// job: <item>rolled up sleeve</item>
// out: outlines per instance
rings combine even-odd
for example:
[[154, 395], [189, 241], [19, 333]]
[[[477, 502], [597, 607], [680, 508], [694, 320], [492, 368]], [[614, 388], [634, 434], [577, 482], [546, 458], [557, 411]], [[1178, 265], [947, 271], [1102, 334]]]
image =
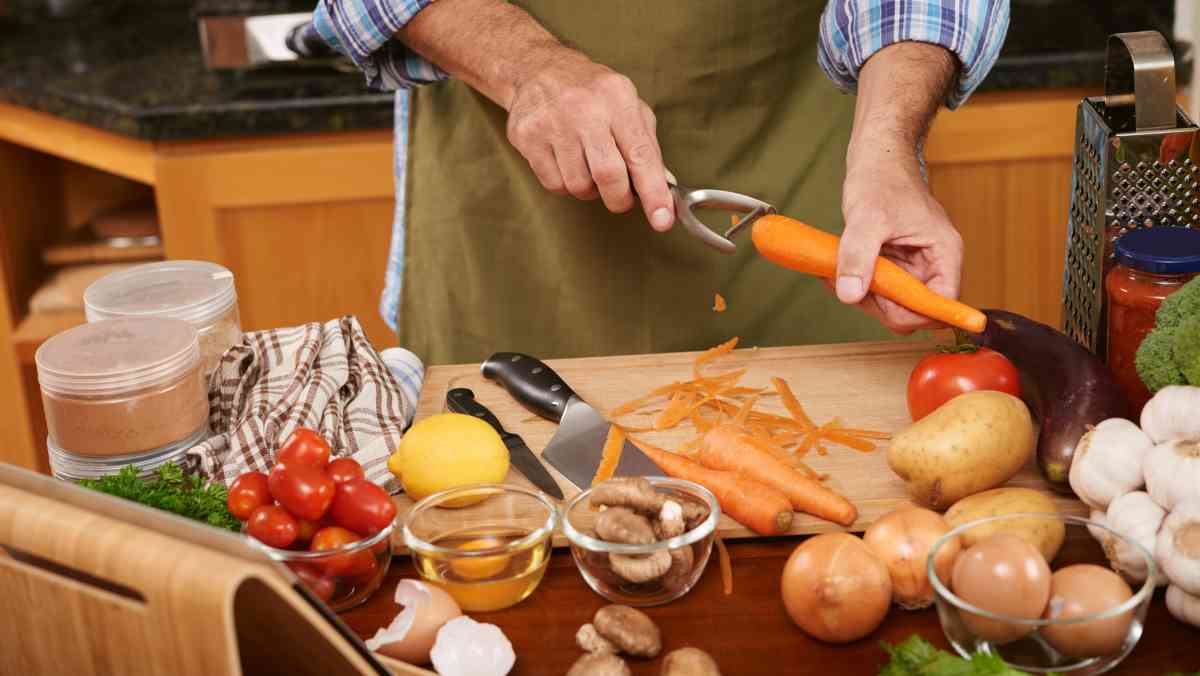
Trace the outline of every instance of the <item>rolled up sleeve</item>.
[[320, 0], [313, 14], [313, 26], [329, 45], [349, 57], [364, 72], [369, 88], [380, 90], [404, 89], [444, 79], [448, 76], [433, 64], [405, 47], [394, 35], [434, 0]]
[[855, 91], [860, 68], [874, 53], [896, 42], [917, 41], [939, 45], [954, 53], [961, 63], [958, 80], [947, 97], [946, 104], [951, 110], [962, 104], [983, 80], [997, 59], [1009, 24], [1009, 0], [829, 0], [822, 17], [818, 55], [819, 64], [833, 82], [846, 91]]

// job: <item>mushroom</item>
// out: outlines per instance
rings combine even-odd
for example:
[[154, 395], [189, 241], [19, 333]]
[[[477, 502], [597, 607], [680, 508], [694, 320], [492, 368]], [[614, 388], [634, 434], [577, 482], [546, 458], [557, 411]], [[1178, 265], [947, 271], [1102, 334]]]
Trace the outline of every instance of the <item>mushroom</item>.
[[686, 586], [687, 580], [693, 570], [694, 556], [691, 544], [683, 547], [669, 550], [671, 565], [667, 572], [663, 575], [662, 584], [669, 589], [676, 589]]
[[694, 647], [683, 647], [670, 652], [665, 656], [661, 667], [660, 676], [720, 676], [720, 671], [714, 659], [704, 651]]
[[684, 514], [682, 506], [677, 501], [667, 499], [664, 503], [658, 515], [655, 525], [655, 531], [660, 540], [666, 540], [680, 535], [685, 531]]
[[660, 578], [668, 572], [672, 565], [672, 556], [668, 550], [659, 549], [649, 554], [623, 554], [613, 553], [609, 554], [609, 561], [612, 571], [620, 577], [629, 582], [637, 584], [653, 581]]
[[581, 626], [576, 635], [576, 642], [581, 649], [588, 653], [607, 653], [614, 654], [619, 651], [611, 642], [599, 634], [594, 625], [588, 623]]
[[625, 507], [609, 507], [600, 514], [595, 526], [596, 535], [601, 539], [609, 542], [629, 544], [650, 544], [656, 541], [654, 528], [647, 518]]
[[663, 495], [655, 491], [652, 484], [644, 477], [618, 477], [603, 481], [592, 488], [590, 502], [593, 507], [605, 506], [610, 507], [628, 507], [652, 518], [658, 514], [665, 499]]
[[622, 652], [634, 656], [651, 658], [657, 656], [662, 648], [661, 631], [646, 614], [629, 606], [615, 604], [602, 607], [595, 613], [592, 623], [599, 634]]
[[631, 671], [622, 659], [611, 653], [590, 653], [582, 656], [573, 664], [567, 673], [567, 676], [631, 676]]

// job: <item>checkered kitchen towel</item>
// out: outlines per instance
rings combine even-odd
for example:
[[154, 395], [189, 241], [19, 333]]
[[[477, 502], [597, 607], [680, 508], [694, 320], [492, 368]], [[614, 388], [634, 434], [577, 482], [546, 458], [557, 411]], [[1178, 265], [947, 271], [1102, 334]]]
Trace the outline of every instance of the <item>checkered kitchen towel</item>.
[[362, 464], [368, 478], [394, 493], [400, 487], [388, 471], [385, 463], [413, 417], [423, 375], [423, 365], [412, 353], [396, 348], [385, 350], [386, 359], [374, 350], [355, 317], [344, 317], [332, 321], [244, 334], [243, 343], [228, 349], [210, 383], [210, 424], [213, 436], [188, 451], [189, 458], [203, 475], [227, 484], [248, 470], [270, 471], [277, 448], [298, 426], [318, 430], [329, 441], [335, 456], [351, 456]]

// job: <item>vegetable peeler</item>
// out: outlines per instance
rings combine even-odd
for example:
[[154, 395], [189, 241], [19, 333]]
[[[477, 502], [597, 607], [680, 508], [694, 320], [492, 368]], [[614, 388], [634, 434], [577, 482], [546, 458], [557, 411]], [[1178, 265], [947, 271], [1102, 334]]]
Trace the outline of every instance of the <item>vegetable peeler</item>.
[[[710, 246], [725, 254], [733, 254], [737, 247], [732, 238], [747, 226], [765, 214], [777, 213], [775, 207], [759, 199], [742, 194], [718, 189], [692, 189], [680, 185], [673, 174], [668, 170], [666, 174], [676, 210], [676, 219], [688, 233]], [[711, 229], [697, 218], [692, 210], [697, 208], [713, 208], [727, 210], [743, 216], [722, 234]]]

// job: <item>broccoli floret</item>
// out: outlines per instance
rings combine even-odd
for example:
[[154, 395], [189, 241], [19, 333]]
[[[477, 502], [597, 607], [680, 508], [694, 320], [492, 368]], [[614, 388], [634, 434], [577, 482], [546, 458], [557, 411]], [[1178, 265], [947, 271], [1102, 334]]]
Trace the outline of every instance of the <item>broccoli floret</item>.
[[1176, 291], [1164, 299], [1156, 315], [1156, 329], [1170, 329], [1175, 328], [1190, 318], [1200, 316], [1200, 277], [1196, 277], [1185, 284]]
[[1195, 384], [1200, 383], [1200, 313], [1183, 320], [1176, 328], [1172, 330], [1171, 341], [1173, 361], [1189, 384]]
[[1175, 361], [1174, 354], [1175, 330], [1170, 328], [1157, 328], [1147, 335], [1136, 352], [1135, 364], [1138, 375], [1151, 392], [1155, 392], [1169, 385], [1183, 385], [1189, 383]]

